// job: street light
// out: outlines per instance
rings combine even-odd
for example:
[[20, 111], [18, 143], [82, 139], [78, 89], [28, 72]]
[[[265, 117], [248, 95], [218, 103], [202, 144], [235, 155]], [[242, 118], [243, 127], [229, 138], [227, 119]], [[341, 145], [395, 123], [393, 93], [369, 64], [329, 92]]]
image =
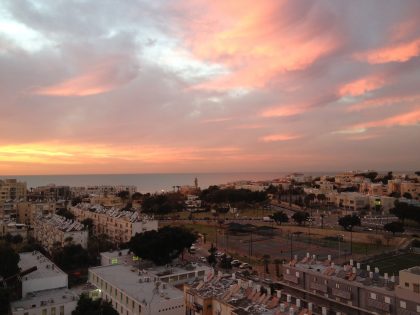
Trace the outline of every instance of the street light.
[[351, 237], [350, 240], [350, 255], [352, 255], [352, 232], [353, 226], [351, 225], [349, 225]]

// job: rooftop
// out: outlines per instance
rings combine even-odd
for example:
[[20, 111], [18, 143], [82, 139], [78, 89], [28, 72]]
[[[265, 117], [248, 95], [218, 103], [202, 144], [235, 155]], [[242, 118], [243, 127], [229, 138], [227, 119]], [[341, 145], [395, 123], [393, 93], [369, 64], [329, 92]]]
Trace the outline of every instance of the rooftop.
[[62, 288], [64, 289], [59, 289], [40, 291], [34, 293], [30, 293], [24, 298], [20, 300], [11, 303], [11, 307], [12, 311], [19, 311], [42, 307], [64, 304], [69, 302], [78, 300], [78, 295], [74, 292], [66, 288]]
[[420, 266], [417, 266], [403, 270], [400, 271], [403, 271], [408, 272], [413, 274], [416, 275], [420, 275]]
[[[110, 265], [90, 268], [89, 270], [113, 286], [118, 288], [134, 299], [144, 304], [147, 303], [153, 299], [154, 303], [160, 303], [158, 302], [172, 299], [183, 299], [183, 292], [169, 285], [162, 284], [158, 281], [154, 281], [153, 279], [149, 279], [149, 281], [143, 281], [143, 277], [139, 276], [137, 268], [131, 268], [130, 266], [118, 265]], [[140, 282], [140, 278], [142, 278], [142, 282]]]
[[23, 277], [23, 280], [30, 280], [43, 278], [54, 277], [58, 275], [66, 275], [62, 270], [58, 268], [55, 264], [38, 251], [33, 251], [35, 252], [31, 252], [19, 253], [20, 257], [19, 266], [22, 271], [26, 270], [35, 266], [37, 267], [37, 270], [28, 274]]
[[119, 208], [111, 208], [111, 209], [103, 207], [102, 205], [96, 204], [98, 205], [94, 205], [87, 203], [81, 203], [76, 206], [76, 208], [97, 213], [100, 214], [105, 214], [110, 217], [117, 218], [121, 218], [131, 222], [136, 222], [150, 219], [152, 219], [146, 216], [141, 216], [135, 211], [120, 210]]
[[306, 269], [306, 272], [319, 273], [327, 277], [336, 278], [352, 282], [356, 285], [370, 286], [377, 289], [382, 290], [390, 291], [394, 290], [395, 285], [398, 279], [394, 276], [388, 277], [387, 273], [381, 276], [378, 268], [371, 269], [368, 265], [366, 270], [361, 268], [361, 264], [353, 262], [351, 259], [349, 263], [343, 266], [336, 265], [331, 261], [331, 257], [324, 261], [318, 261], [315, 255], [310, 256], [308, 252], [305, 258], [299, 260], [296, 254], [293, 260], [288, 263], [287, 265], [300, 269]]
[[80, 231], [81, 231], [85, 228], [83, 224], [75, 220], [70, 219], [66, 219], [65, 217], [54, 214], [53, 215], [49, 215], [45, 216], [41, 215], [37, 216], [38, 221], [51, 225], [55, 226], [58, 229], [65, 232]]

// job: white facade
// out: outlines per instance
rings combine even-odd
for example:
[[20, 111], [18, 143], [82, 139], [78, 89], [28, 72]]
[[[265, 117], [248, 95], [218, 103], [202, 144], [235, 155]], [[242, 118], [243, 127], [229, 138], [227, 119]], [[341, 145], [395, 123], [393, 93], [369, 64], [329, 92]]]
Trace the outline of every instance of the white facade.
[[180, 315], [185, 314], [185, 309], [183, 295], [181, 291], [169, 285], [156, 281], [150, 277], [142, 276], [138, 276], [138, 271], [127, 266], [119, 265], [111, 265], [109, 266], [95, 267], [89, 269], [89, 282], [96, 286], [99, 297], [111, 302], [113, 307], [122, 315], [147, 314]]
[[20, 300], [11, 303], [11, 311], [12, 315], [71, 315], [77, 306], [78, 299], [78, 295], [68, 289], [57, 289], [53, 290], [49, 290], [32, 293]]
[[65, 246], [71, 238], [71, 243], [76, 244], [80, 244], [83, 248], [87, 248], [88, 235], [88, 231], [81, 223], [54, 214], [51, 216], [38, 216], [34, 221], [33, 227], [34, 231], [33, 235], [43, 246], [46, 250], [51, 251], [56, 244], [60, 244], [61, 247]]
[[140, 271], [132, 266], [119, 264], [90, 268], [89, 271], [89, 282], [93, 284], [97, 289], [93, 294], [112, 302], [113, 307], [122, 315], [147, 314], [180, 315], [185, 314], [185, 308], [183, 292], [173, 286], [189, 281], [203, 279], [213, 273], [212, 269], [206, 266], [197, 266], [186, 269], [177, 267], [156, 267]]
[[19, 268], [24, 271], [33, 267], [36, 266], [37, 270], [30, 273], [22, 277], [22, 296], [25, 297], [29, 293], [39, 291], [63, 288], [67, 288], [68, 284], [68, 276], [52, 262], [38, 251], [21, 253], [20, 254]]
[[158, 221], [147, 217], [140, 217], [137, 212], [123, 211], [112, 208], [113, 209], [107, 209], [99, 205], [93, 206], [89, 204], [82, 204], [71, 208], [71, 211], [75, 216], [78, 221], [82, 221], [88, 218], [92, 219], [94, 227], [93, 232], [98, 235], [101, 234], [105, 234], [109, 236], [111, 240], [117, 243], [127, 242], [137, 233], [142, 233], [146, 231], [154, 230], [158, 230]]

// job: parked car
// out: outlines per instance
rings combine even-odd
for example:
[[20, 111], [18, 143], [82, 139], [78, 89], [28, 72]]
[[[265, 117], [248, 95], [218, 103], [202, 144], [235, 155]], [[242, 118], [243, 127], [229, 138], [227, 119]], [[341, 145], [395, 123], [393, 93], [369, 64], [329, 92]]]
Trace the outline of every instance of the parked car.
[[242, 263], [238, 260], [234, 259], [236, 260], [232, 260], [231, 263], [231, 264], [233, 267], [237, 267], [241, 265]]
[[247, 263], [243, 263], [238, 267], [241, 269], [252, 269], [252, 267]]

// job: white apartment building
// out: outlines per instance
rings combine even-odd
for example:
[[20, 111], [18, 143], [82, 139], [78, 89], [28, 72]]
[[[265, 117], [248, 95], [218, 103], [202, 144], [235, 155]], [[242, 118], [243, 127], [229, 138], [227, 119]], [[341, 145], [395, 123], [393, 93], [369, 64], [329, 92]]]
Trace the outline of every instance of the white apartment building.
[[27, 195], [27, 187], [26, 182], [20, 182], [15, 179], [7, 179], [1, 180], [0, 178], [0, 204], [1, 204], [8, 200], [25, 200]]
[[111, 265], [89, 268], [89, 282], [93, 284], [97, 289], [93, 292], [94, 296], [102, 297], [104, 300], [111, 301], [114, 308], [122, 315], [147, 314], [178, 315], [185, 315], [185, 305], [182, 291], [174, 287], [173, 284], [185, 283], [190, 280], [203, 279], [210, 272], [211, 268], [204, 266], [187, 269], [177, 268], [176, 267], [170, 268], [159, 267], [141, 271], [129, 265], [113, 264]]
[[56, 212], [57, 208], [56, 202], [31, 202], [26, 201], [17, 203], [17, 219], [19, 223], [24, 223], [29, 225], [33, 225], [36, 218], [40, 216], [45, 216], [52, 215]]
[[35, 251], [20, 254], [19, 268], [24, 271], [36, 266], [36, 270], [25, 275], [21, 278], [22, 286], [22, 299], [11, 303], [11, 311], [12, 315], [70, 315], [77, 305], [78, 295], [68, 289], [68, 279], [67, 274], [62, 271], [51, 261], [39, 252]]
[[396, 198], [387, 196], [369, 196], [369, 205], [371, 210], [373, 211], [378, 207], [379, 207], [380, 211], [384, 213], [389, 213], [389, 210], [394, 208], [395, 206], [395, 202]]
[[80, 244], [83, 248], [87, 248], [88, 232], [84, 225], [79, 222], [54, 214], [50, 216], [38, 216], [34, 222], [33, 227], [33, 236], [41, 243], [43, 247], [49, 251], [51, 251], [57, 242], [62, 248], [69, 241], [74, 244]]
[[132, 185], [90, 185], [88, 186], [70, 187], [70, 190], [73, 196], [92, 195], [115, 195], [122, 191], [128, 191], [131, 195], [136, 192], [137, 192], [137, 187]]
[[370, 183], [369, 187], [368, 188], [368, 194], [371, 195], [387, 195], [388, 193], [388, 188], [387, 186], [382, 184], [383, 183]]
[[387, 185], [387, 192], [388, 194], [395, 193], [400, 193], [401, 187], [401, 179], [391, 179], [393, 180], [388, 180]]
[[359, 211], [369, 206], [369, 196], [367, 196], [363, 194], [355, 192], [343, 192], [341, 193], [334, 194], [330, 194], [326, 197], [329, 199], [333, 196], [335, 197], [334, 200], [335, 203], [338, 207], [353, 211]]
[[137, 212], [125, 211], [121, 211], [113, 208], [111, 209], [107, 209], [99, 205], [93, 206], [89, 204], [80, 204], [77, 206], [71, 208], [71, 211], [75, 216], [78, 221], [81, 221], [88, 218], [92, 219], [94, 227], [94, 232], [96, 235], [105, 234], [109, 236], [111, 240], [117, 243], [127, 242], [137, 233], [142, 233], [146, 231], [154, 230], [158, 230], [158, 221], [148, 217], [140, 217]]

